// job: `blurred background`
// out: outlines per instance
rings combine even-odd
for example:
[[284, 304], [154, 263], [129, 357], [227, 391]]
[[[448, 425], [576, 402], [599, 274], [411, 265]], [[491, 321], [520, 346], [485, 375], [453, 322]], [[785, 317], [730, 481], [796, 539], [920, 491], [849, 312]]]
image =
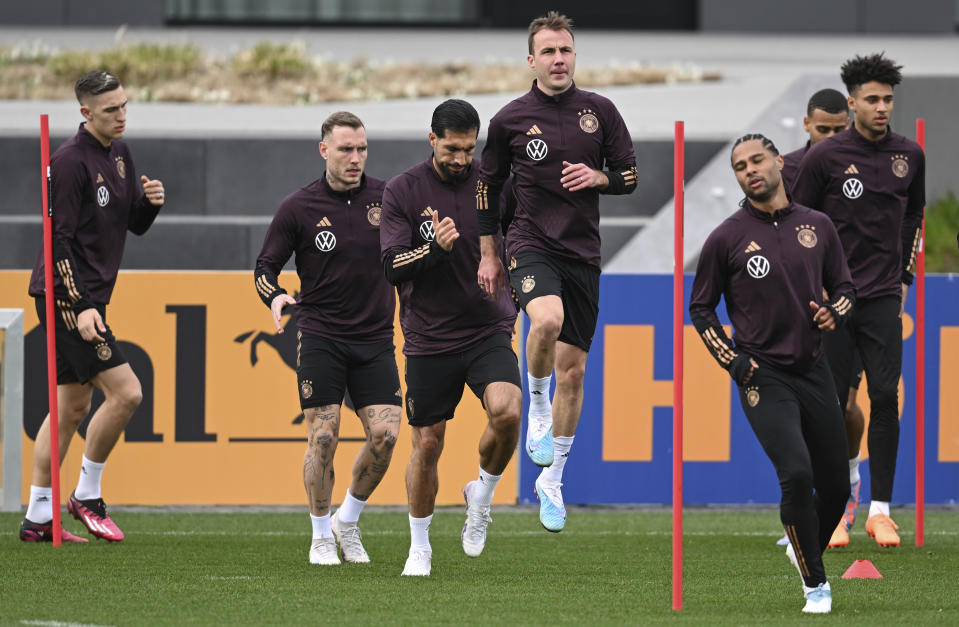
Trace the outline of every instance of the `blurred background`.
[[[385, 180], [430, 156], [427, 135], [433, 107], [448, 97], [466, 97], [481, 113], [480, 154], [488, 120], [506, 103], [530, 88], [526, 28], [531, 19], [553, 8], [575, 19], [578, 85], [610, 97], [624, 117], [637, 153], [640, 186], [632, 196], [601, 197], [603, 280], [600, 319], [587, 373], [587, 392], [567, 502], [668, 502], [671, 352], [668, 272], [672, 271], [673, 124], [685, 122], [685, 271], [692, 272], [706, 234], [736, 209], [742, 195], [729, 166], [730, 142], [745, 132], [763, 132], [786, 154], [807, 142], [802, 122], [809, 95], [827, 86], [845, 92], [838, 70], [846, 58], [882, 52], [903, 66], [904, 82], [897, 87], [892, 129], [913, 138], [918, 117], [927, 127], [927, 271], [948, 274], [929, 283], [928, 379], [929, 502], [954, 502], [959, 484], [959, 388], [940, 384], [959, 378], [959, 310], [955, 306], [959, 218], [956, 104], [959, 100], [959, 0], [807, 0], [797, 3], [697, 0], [615, 2], [499, 0], [34, 0], [0, 4], [0, 307], [26, 310], [27, 347], [24, 428], [24, 481], [28, 480], [31, 441], [45, 409], [41, 334], [26, 293], [26, 279], [40, 248], [39, 115], [50, 114], [53, 150], [76, 132], [81, 119], [71, 86], [81, 72], [98, 67], [118, 73], [130, 98], [126, 136], [139, 172], [164, 180], [168, 202], [147, 236], [128, 239], [112, 320], [120, 330], [147, 395], [115, 456], [118, 503], [299, 503], [302, 497], [294, 480], [302, 449], [290, 365], [296, 346], [280, 342], [250, 284], [251, 270], [274, 211], [286, 195], [320, 176], [325, 165], [317, 152], [320, 124], [334, 110], [351, 110], [365, 122], [369, 140], [368, 174]], [[692, 336], [687, 336], [687, 377], [698, 385], [687, 406], [687, 502], [766, 503], [778, 500], [778, 487], [731, 391], [728, 378]], [[459, 503], [459, 476], [470, 478], [483, 410], [469, 398], [462, 405], [440, 502]], [[907, 302], [902, 424], [913, 419], [914, 297]], [[502, 502], [532, 501], [531, 465], [525, 458], [510, 467], [512, 491], [496, 491]], [[904, 426], [895, 499], [912, 501], [912, 427]], [[181, 472], [193, 491], [170, 493], [165, 478], [144, 488], [144, 459], [161, 479]], [[405, 503], [401, 471], [392, 471], [379, 495], [380, 503]], [[219, 479], [223, 464], [246, 474], [239, 487], [255, 482], [257, 491], [227, 489]], [[351, 453], [340, 453], [337, 472], [348, 477]], [[293, 290], [296, 275], [286, 271], [280, 281]], [[65, 468], [71, 478], [78, 460], [68, 459]]]

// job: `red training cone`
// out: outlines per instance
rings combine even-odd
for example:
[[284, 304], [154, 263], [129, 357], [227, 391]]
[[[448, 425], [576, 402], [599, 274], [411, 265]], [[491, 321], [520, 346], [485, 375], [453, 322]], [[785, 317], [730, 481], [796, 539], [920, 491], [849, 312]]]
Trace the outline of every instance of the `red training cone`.
[[871, 562], [870, 560], [856, 560], [845, 572], [842, 576], [843, 579], [861, 578], [866, 579], [881, 579], [882, 575]]

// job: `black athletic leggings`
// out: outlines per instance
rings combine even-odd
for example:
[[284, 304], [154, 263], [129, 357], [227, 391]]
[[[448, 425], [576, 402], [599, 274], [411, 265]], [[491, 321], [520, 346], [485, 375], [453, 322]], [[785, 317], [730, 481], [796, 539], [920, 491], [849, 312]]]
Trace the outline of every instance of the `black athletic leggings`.
[[782, 492], [780, 512], [782, 522], [795, 551], [806, 587], [814, 587], [826, 581], [821, 555], [844, 511], [850, 491], [844, 418], [825, 357], [820, 358], [812, 370], [802, 375], [791, 374], [761, 362], [748, 384], [739, 388], [740, 400], [754, 432], [777, 472]]
[[859, 353], [865, 373], [870, 404], [870, 418], [867, 438], [868, 442], [872, 500], [890, 502], [892, 497], [900, 431], [898, 400], [898, 388], [902, 364], [902, 322], [899, 316], [901, 297], [889, 296], [879, 298], [858, 300], [850, 318], [843, 327], [831, 333], [824, 334], [824, 344], [839, 397], [847, 399], [855, 353]]

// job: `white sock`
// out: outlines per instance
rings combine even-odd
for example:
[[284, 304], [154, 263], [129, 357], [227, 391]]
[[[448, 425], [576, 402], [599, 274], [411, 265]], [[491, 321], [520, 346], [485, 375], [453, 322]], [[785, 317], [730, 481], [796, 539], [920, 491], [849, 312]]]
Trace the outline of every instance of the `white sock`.
[[329, 538], [333, 537], [330, 520], [330, 514], [322, 516], [317, 516], [310, 514], [313, 531], [312, 539]]
[[27, 511], [25, 517], [32, 522], [39, 523], [46, 523], [52, 520], [52, 487], [43, 487], [30, 485], [30, 498]]
[[409, 514], [409, 519], [411, 534], [411, 542], [410, 553], [417, 551], [431, 551], [429, 539], [429, 530], [433, 514], [423, 518], [416, 518]]
[[554, 436], [554, 457], [552, 465], [546, 468], [542, 471], [541, 476], [548, 481], [561, 483], [564, 467], [567, 460], [573, 442], [574, 436]]
[[849, 468], [850, 486], [860, 481], [859, 465], [860, 463], [860, 455], [858, 454], [853, 458], [849, 459]]
[[551, 411], [550, 386], [552, 374], [542, 378], [534, 377], [529, 371], [527, 376], [530, 395], [530, 414], [540, 416], [549, 416], [551, 420]]
[[101, 497], [101, 488], [100, 483], [103, 470], [105, 466], [105, 462], [99, 463], [91, 461], [83, 455], [78, 483], [74, 493], [75, 499], [82, 500], [96, 499]]
[[879, 514], [890, 515], [890, 506], [889, 502], [885, 502], [873, 500], [870, 504], [869, 517]]
[[346, 495], [342, 504], [338, 511], [338, 520], [348, 523], [356, 523], [367, 501], [362, 501], [355, 498], [348, 489]]
[[479, 472], [479, 484], [474, 486], [473, 496], [478, 504], [482, 506], [490, 506], [494, 493], [495, 487], [502, 475], [492, 475], [480, 467]]

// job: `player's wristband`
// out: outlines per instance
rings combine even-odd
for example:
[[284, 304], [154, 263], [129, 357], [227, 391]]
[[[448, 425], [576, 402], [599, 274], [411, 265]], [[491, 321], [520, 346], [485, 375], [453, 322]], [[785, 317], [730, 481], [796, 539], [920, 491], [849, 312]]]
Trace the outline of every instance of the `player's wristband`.
[[624, 178], [621, 173], [613, 171], [603, 171], [608, 180], [608, 187], [601, 193], [613, 195], [619, 195], [624, 194], [626, 190], [626, 186]]
[[71, 304], [71, 308], [74, 314], [78, 315], [84, 311], [88, 309], [96, 308], [92, 302], [85, 298], [81, 298], [75, 302]]
[[635, 166], [625, 170], [617, 171], [603, 171], [608, 180], [608, 186], [600, 193], [611, 195], [619, 195], [628, 194], [635, 190], [637, 178], [637, 171]]
[[480, 236], [491, 235], [495, 235], [500, 233], [500, 226], [499, 212], [491, 208], [477, 211]]
[[750, 356], [743, 353], [741, 353], [735, 357], [730, 364], [728, 370], [732, 378], [738, 385], [742, 385], [745, 378], [752, 368]]

